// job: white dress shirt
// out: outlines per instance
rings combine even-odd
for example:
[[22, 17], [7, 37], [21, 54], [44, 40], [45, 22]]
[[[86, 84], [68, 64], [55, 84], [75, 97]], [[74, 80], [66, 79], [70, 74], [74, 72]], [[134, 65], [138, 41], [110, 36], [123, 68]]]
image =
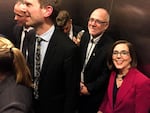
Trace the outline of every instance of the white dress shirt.
[[[40, 63], [40, 67], [42, 67], [43, 62], [47, 48], [50, 40], [55, 29], [55, 28], [54, 24], [48, 31], [41, 35], [36, 35], [36, 37], [41, 37], [43, 39], [41, 43], [41, 58], [40, 56], [41, 60]], [[36, 44], [37, 46], [37, 43]]]
[[[89, 60], [96, 45], [100, 39], [100, 38], [102, 35], [102, 34], [98, 36], [99, 37], [93, 38], [92, 34], [90, 37], [90, 38], [87, 49], [86, 53], [86, 57], [84, 63], [81, 73], [81, 82], [84, 82], [84, 71], [87, 64]], [[93, 53], [93, 55], [94, 55], [94, 54]]]

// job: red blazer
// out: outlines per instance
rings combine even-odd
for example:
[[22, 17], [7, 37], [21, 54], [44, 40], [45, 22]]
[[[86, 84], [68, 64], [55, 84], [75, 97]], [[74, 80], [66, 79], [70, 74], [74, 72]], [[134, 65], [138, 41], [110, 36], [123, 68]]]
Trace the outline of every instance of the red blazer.
[[113, 109], [113, 94], [114, 84], [116, 73], [114, 72], [112, 72], [110, 77], [108, 89], [102, 104], [99, 109], [101, 111], [104, 113], [149, 113], [150, 109], [150, 79], [148, 78], [140, 72], [135, 68], [131, 68], [128, 73], [124, 79], [124, 80], [121, 86], [118, 90], [116, 98], [116, 102]]

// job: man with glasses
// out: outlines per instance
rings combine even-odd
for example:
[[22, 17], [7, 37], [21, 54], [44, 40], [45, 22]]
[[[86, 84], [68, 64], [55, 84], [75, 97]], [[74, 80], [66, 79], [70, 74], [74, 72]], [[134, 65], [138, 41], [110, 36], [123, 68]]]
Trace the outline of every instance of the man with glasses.
[[100, 8], [96, 8], [91, 14], [88, 21], [88, 32], [85, 32], [82, 37], [81, 39], [80, 46], [81, 57], [82, 69], [81, 73], [80, 92], [80, 98], [79, 109], [79, 113], [97, 113], [98, 109], [98, 107], [101, 103], [105, 92], [107, 88], [107, 84], [110, 72], [109, 71], [106, 64], [107, 55], [107, 51], [108, 51], [113, 42], [113, 41], [105, 32], [107, 29], [109, 25], [109, 14], [106, 9]]

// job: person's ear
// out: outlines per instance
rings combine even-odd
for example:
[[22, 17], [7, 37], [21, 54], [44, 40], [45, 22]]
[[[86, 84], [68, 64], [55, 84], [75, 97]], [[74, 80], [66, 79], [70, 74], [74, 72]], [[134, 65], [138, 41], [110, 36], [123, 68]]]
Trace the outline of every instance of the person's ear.
[[44, 15], [45, 17], [49, 17], [52, 13], [53, 11], [53, 7], [51, 6], [46, 6], [44, 9]]
[[104, 23], [105, 29], [105, 30], [109, 27], [109, 23]]

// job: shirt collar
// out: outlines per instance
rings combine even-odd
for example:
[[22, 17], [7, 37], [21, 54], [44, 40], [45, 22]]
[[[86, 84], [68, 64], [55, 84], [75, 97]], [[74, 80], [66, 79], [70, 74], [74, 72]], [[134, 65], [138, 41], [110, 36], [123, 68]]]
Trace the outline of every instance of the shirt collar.
[[44, 41], [49, 42], [55, 29], [55, 28], [54, 24], [51, 28], [50, 26], [50, 29], [44, 33], [40, 35], [37, 35], [36, 33], [36, 37], [41, 37]]
[[92, 37], [94, 36], [90, 35], [90, 40], [93, 40], [93, 43], [97, 43], [100, 39], [103, 34], [103, 33], [98, 36], [94, 38]]
[[23, 31], [27, 31], [28, 32], [33, 29], [33, 27], [29, 27], [27, 28], [23, 27]]

